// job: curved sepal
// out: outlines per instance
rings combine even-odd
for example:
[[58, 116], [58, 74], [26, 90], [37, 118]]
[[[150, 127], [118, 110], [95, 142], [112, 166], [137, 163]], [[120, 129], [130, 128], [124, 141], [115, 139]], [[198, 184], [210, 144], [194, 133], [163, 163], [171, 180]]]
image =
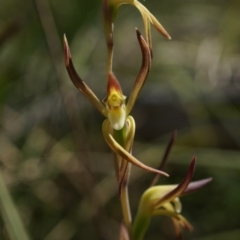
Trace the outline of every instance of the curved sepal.
[[162, 175], [169, 176], [168, 174], [164, 172], [150, 167], [144, 164], [138, 160], [134, 157], [121, 146], [120, 146], [109, 132], [110, 132], [109, 129], [110, 124], [108, 120], [106, 119], [103, 123], [102, 130], [104, 138], [107, 143], [112, 150], [113, 151], [127, 161], [135, 165], [136, 166], [141, 168], [147, 171], [160, 174]]
[[182, 194], [189, 184], [193, 176], [195, 168], [196, 159], [195, 155], [191, 161], [188, 171], [185, 177], [179, 185], [171, 191], [157, 201], [153, 204], [152, 203], [152, 208], [155, 209], [161, 206], [166, 203], [171, 201]]
[[141, 90], [145, 82], [148, 75], [151, 64], [151, 55], [149, 47], [147, 43], [144, 39], [139, 30], [137, 28], [136, 30], [138, 41], [139, 42], [142, 54], [142, 64], [140, 70], [136, 79], [134, 85], [127, 103], [126, 110], [127, 108], [127, 115], [129, 115], [132, 109]]
[[100, 113], [107, 117], [107, 111], [103, 104], [101, 102], [97, 97], [87, 85], [79, 76], [76, 71], [72, 61], [71, 54], [67, 39], [64, 33], [64, 40], [63, 38], [64, 45], [64, 49], [65, 65], [68, 72], [70, 78], [77, 89], [94, 105]]
[[200, 189], [212, 181], [212, 178], [208, 178], [204, 179], [196, 181], [190, 182], [190, 183], [184, 191], [185, 192], [182, 192], [181, 196], [189, 194], [194, 192]]
[[[168, 33], [156, 18], [150, 12], [147, 8], [138, 1], [134, 1], [134, 3], [133, 5], [137, 7], [143, 17], [143, 18], [147, 18], [148, 20], [158, 31], [160, 33], [165, 37], [170, 40], [171, 38], [171, 37]], [[148, 33], [150, 30], [151, 29], [146, 29], [144, 30]], [[146, 28], [146, 25], [145, 26]]]
[[[158, 168], [159, 170], [163, 170], [165, 166], [167, 160], [171, 150], [176, 139], [177, 133], [177, 131], [174, 131], [170, 139], [166, 148], [163, 156], [161, 160], [160, 164]], [[155, 185], [159, 179], [160, 175], [156, 175], [153, 179], [150, 185], [150, 187]]]

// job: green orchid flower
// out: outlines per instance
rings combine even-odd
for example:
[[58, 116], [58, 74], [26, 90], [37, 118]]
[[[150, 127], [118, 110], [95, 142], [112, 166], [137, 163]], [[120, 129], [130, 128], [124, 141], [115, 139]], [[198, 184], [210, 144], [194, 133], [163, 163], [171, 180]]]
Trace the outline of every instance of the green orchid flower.
[[150, 68], [151, 60], [150, 53], [148, 45], [138, 30], [136, 29], [138, 41], [140, 45], [142, 53], [142, 65], [127, 103], [126, 102], [126, 98], [123, 94], [119, 83], [112, 72], [108, 72], [107, 97], [101, 102], [98, 98], [82, 79], [78, 75], [73, 64], [69, 47], [65, 34], [64, 37], [64, 47], [65, 63], [69, 76], [76, 87], [96, 108], [106, 119], [103, 123], [103, 135], [107, 143], [115, 154], [115, 170], [120, 182], [123, 181], [123, 177], [127, 171], [128, 163], [131, 163], [141, 168], [151, 172], [168, 176], [168, 174], [162, 171], [149, 167], [138, 160], [131, 154], [131, 150], [135, 132], [135, 123], [133, 118], [129, 115], [144, 84]]
[[118, 9], [120, 5], [127, 4], [132, 5], [138, 9], [142, 16], [144, 25], [145, 33], [145, 37], [150, 49], [151, 55], [152, 53], [152, 49], [151, 32], [150, 34], [151, 28], [151, 24], [156, 28], [158, 32], [159, 32], [168, 39], [172, 39], [168, 33], [160, 23], [148, 9], [137, 0], [103, 0], [103, 4], [102, 4], [104, 23], [105, 30], [105, 34], [108, 50], [108, 71], [110, 72], [112, 68], [113, 46], [114, 21], [116, 17]]
[[161, 215], [170, 217], [173, 222], [176, 232], [178, 239], [181, 239], [181, 229], [184, 228], [188, 230], [192, 230], [193, 228], [189, 222], [181, 214], [182, 206], [179, 197], [188, 194], [197, 190], [209, 183], [213, 178], [209, 178], [193, 182], [191, 182], [194, 172], [196, 160], [194, 156], [191, 162], [190, 166], [187, 173], [185, 177], [180, 184], [176, 185], [154, 186], [147, 189], [143, 194], [140, 200], [138, 210], [133, 226], [133, 240], [141, 240], [144, 236], [147, 229], [150, 223], [151, 217]]

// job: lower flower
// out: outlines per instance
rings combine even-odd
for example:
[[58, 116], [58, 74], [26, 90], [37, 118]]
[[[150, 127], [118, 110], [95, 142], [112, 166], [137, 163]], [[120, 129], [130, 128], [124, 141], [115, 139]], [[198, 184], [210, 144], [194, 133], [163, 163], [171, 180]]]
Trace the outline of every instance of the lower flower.
[[172, 220], [175, 228], [176, 234], [178, 239], [181, 239], [181, 229], [184, 228], [188, 230], [192, 230], [193, 228], [189, 222], [181, 215], [182, 206], [179, 197], [186, 194], [197, 190], [204, 186], [212, 180], [211, 178], [206, 179], [194, 182], [190, 182], [193, 176], [196, 161], [194, 156], [192, 160], [187, 173], [185, 177], [180, 184], [176, 185], [154, 186], [147, 189], [143, 194], [140, 201], [137, 214], [134, 221], [133, 228], [133, 240], [142, 240], [153, 216], [161, 215], [170, 217]]

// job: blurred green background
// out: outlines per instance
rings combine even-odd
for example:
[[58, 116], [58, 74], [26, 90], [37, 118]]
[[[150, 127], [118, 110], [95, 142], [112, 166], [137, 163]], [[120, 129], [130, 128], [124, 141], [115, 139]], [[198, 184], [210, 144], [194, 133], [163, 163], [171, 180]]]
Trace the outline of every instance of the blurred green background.
[[[62, 35], [66, 33], [71, 49], [73, 60], [80, 75], [94, 91], [100, 99], [104, 98], [106, 91], [106, 49], [103, 32], [100, 0], [23, 0], [0, 0], [0, 166], [1, 174], [19, 211], [22, 220], [32, 240], [61, 240], [98, 239], [111, 240], [118, 239], [121, 212], [117, 194], [117, 184], [114, 176], [111, 154], [101, 134], [101, 126], [103, 118], [94, 108], [75, 88], [66, 73], [63, 58]], [[183, 207], [183, 215], [194, 225], [194, 232], [184, 232], [184, 239], [211, 240], [240, 239], [239, 217], [240, 213], [240, 44], [240, 0], [187, 0], [183, 1], [171, 0], [147, 0], [142, 2], [158, 19], [172, 36], [171, 42], [165, 39], [152, 28], [154, 58], [148, 79], [132, 113], [136, 121], [137, 129], [133, 153], [142, 161], [153, 167], [157, 167], [173, 130], [178, 130], [178, 137], [170, 155], [166, 170], [172, 177], [159, 179], [161, 184], [179, 183], [184, 176], [193, 155], [197, 155], [197, 164], [194, 180], [213, 176], [214, 181], [203, 189], [182, 199]], [[115, 42], [114, 71], [122, 86], [125, 95], [129, 95], [141, 63], [141, 56], [134, 28], [138, 27], [143, 33], [142, 19], [138, 11], [132, 6], [124, 5], [120, 9], [115, 26]], [[154, 176], [134, 167], [130, 185], [130, 196], [133, 216], [136, 212], [140, 195], [149, 185]], [[175, 239], [171, 222], [166, 217], [155, 217], [146, 236], [146, 240]], [[0, 215], [0, 239], [9, 239], [4, 221]]]

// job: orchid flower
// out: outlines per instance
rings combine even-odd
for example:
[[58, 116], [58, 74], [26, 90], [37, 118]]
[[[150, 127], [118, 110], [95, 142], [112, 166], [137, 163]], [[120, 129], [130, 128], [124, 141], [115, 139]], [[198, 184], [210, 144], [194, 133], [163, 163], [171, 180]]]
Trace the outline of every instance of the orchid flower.
[[192, 230], [193, 228], [189, 222], [181, 215], [182, 206], [179, 197], [197, 190], [209, 183], [213, 179], [209, 178], [193, 182], [191, 182], [192, 177], [194, 172], [196, 159], [194, 157], [191, 162], [187, 173], [185, 177], [180, 184], [176, 185], [154, 186], [147, 189], [143, 194], [140, 201], [136, 218], [135, 219], [133, 227], [133, 237], [135, 240], [139, 240], [143, 239], [145, 233], [148, 227], [150, 220], [152, 216], [161, 215], [170, 217], [172, 219], [176, 232], [178, 239], [181, 239], [181, 228], [184, 228], [188, 230]]
[[149, 46], [152, 55], [152, 44], [150, 31], [151, 29], [151, 24], [156, 28], [158, 32], [159, 32], [168, 39], [172, 39], [168, 33], [155, 17], [150, 13], [148, 9], [137, 0], [103, 0], [103, 13], [105, 30], [105, 34], [108, 50], [108, 71], [111, 71], [112, 67], [113, 45], [113, 41], [114, 21], [117, 15], [117, 11], [120, 5], [127, 4], [132, 5], [138, 9], [142, 16], [144, 25], [145, 33], [146, 40]]
[[112, 72], [108, 72], [107, 96], [102, 103], [82, 79], [78, 75], [73, 64], [69, 47], [65, 34], [64, 37], [64, 47], [65, 63], [69, 76], [76, 87], [96, 108], [101, 114], [107, 118], [103, 123], [103, 135], [107, 143], [116, 155], [115, 158], [115, 169], [120, 182], [121, 181], [126, 172], [127, 164], [128, 162], [148, 171], [167, 176], [169, 175], [162, 171], [149, 167], [138, 160], [131, 154], [131, 150], [135, 132], [135, 123], [133, 118], [129, 115], [140, 92], [148, 74], [151, 62], [150, 52], [148, 45], [138, 30], [136, 29], [138, 41], [140, 45], [142, 53], [142, 65], [127, 103], [126, 102], [126, 98], [123, 94], [119, 83]]

